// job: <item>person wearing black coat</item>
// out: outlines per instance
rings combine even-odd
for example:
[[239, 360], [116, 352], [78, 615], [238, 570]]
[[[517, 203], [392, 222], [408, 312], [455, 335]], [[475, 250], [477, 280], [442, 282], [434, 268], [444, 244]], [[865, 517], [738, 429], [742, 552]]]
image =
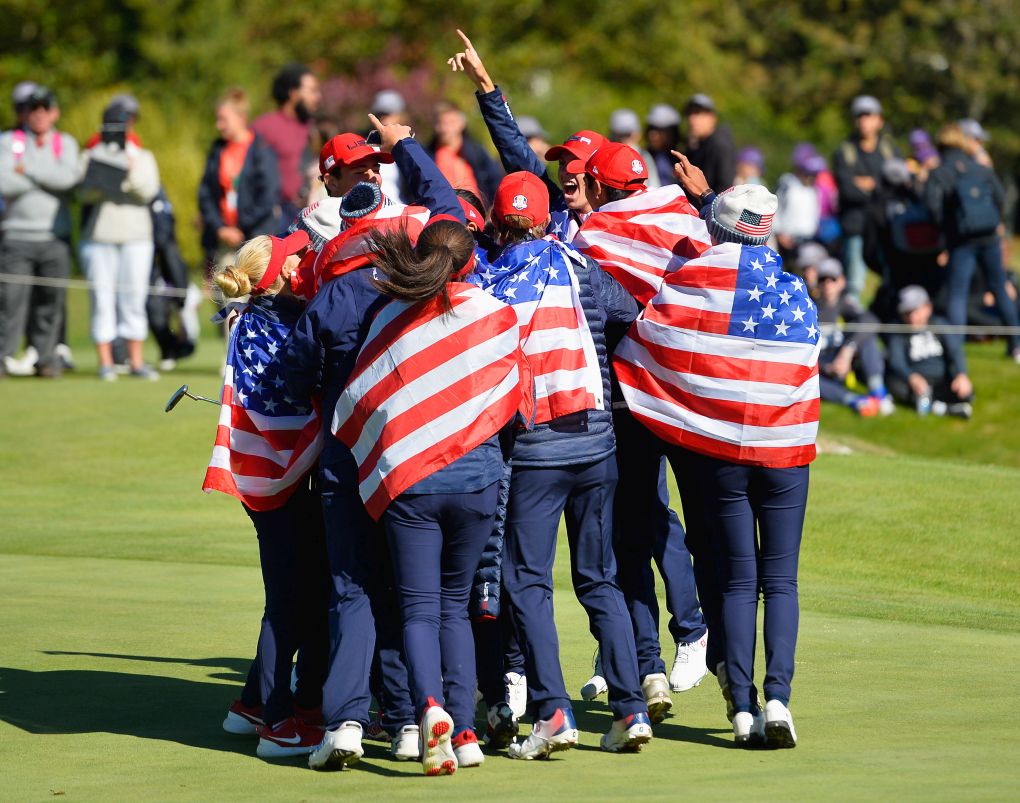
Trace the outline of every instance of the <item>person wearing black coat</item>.
[[198, 203], [203, 222], [202, 245], [208, 262], [215, 260], [220, 250], [236, 248], [244, 241], [260, 234], [273, 234], [289, 221], [279, 221], [280, 177], [275, 153], [261, 137], [249, 129], [247, 123], [248, 104], [243, 92], [231, 89], [217, 107], [217, 128], [221, 136], [212, 144], [198, 191]]
[[[938, 139], [941, 163], [929, 176], [925, 189], [925, 202], [935, 221], [943, 229], [949, 256], [947, 268], [948, 312], [949, 322], [954, 325], [966, 325], [968, 299], [975, 268], [980, 267], [1005, 324], [1014, 327], [1020, 325], [1017, 310], [1007, 293], [1000, 238], [1004, 192], [1001, 184], [992, 170], [980, 164], [965, 151], [968, 142], [957, 124], [949, 124], [939, 132]], [[1020, 363], [1020, 337], [1012, 335], [1007, 338], [1008, 355]], [[962, 344], [963, 335], [952, 335], [956, 340]]]

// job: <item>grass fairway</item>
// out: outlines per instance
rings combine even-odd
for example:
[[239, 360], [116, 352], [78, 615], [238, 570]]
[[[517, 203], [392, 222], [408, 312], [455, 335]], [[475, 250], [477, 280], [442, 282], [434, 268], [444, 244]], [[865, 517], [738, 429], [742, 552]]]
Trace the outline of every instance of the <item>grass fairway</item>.
[[[972, 423], [914, 419], [908, 412], [877, 422], [853, 421], [827, 406], [825, 432], [857, 447], [851, 455], [825, 454], [815, 463], [801, 574], [802, 621], [792, 708], [801, 742], [796, 750], [771, 753], [736, 751], [714, 679], [674, 699], [677, 707], [642, 755], [612, 756], [598, 752], [598, 736], [611, 722], [605, 705], [575, 702], [583, 746], [546, 763], [517, 763], [500, 756], [448, 779], [424, 779], [418, 765], [392, 763], [373, 742], [359, 767], [341, 774], [313, 774], [298, 760], [269, 764], [254, 757], [255, 742], [223, 734], [219, 724], [254, 651], [262, 595], [254, 533], [236, 501], [198, 490], [213, 437], [214, 408], [185, 401], [171, 416], [161, 410], [172, 390], [186, 380], [197, 392], [216, 395], [218, 344], [209, 339], [190, 368], [155, 383], [95, 382], [84, 339], [74, 341], [84, 370], [57, 383], [9, 379], [0, 384], [5, 429], [0, 439], [0, 635], [0, 800], [279, 799], [393, 798], [524, 799], [863, 799], [1014, 800], [1020, 785], [1015, 734], [1016, 668], [1020, 659], [1020, 556], [1015, 515], [1020, 494], [1020, 438], [1011, 421], [1019, 373], [990, 345], [971, 353], [980, 406]], [[593, 644], [561, 559], [557, 568], [557, 610], [568, 689], [576, 691], [587, 677]]]

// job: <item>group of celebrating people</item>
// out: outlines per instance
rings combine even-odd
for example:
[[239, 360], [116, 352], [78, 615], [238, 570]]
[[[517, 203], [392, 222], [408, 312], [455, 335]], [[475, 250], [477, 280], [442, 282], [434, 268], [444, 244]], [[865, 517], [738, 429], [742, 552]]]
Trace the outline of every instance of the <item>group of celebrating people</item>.
[[[259, 735], [259, 756], [308, 755], [312, 769], [341, 769], [361, 759], [365, 737], [388, 737], [395, 760], [419, 760], [430, 777], [484, 763], [474, 716], [479, 699], [487, 706], [481, 743], [517, 759], [539, 759], [577, 745], [578, 733], [560, 663], [552, 575], [560, 518], [565, 518], [572, 582], [598, 644], [595, 674], [581, 693], [590, 700], [607, 691], [613, 720], [600, 745], [607, 752], [639, 751], [672, 707], [671, 692], [693, 688], [711, 671], [718, 680], [738, 745], [793, 747], [797, 739], [789, 706], [798, 623], [797, 566], [818, 417], [818, 319], [804, 285], [766, 244], [778, 201], [760, 185], [713, 189], [683, 154], [676, 152], [678, 184], [647, 190], [648, 166], [633, 148], [582, 129], [548, 152], [559, 182], [534, 152], [466, 35], [449, 64], [475, 81], [478, 105], [506, 171], [488, 209], [476, 193], [453, 187], [407, 127], [370, 116], [378, 145], [349, 132], [325, 143], [318, 164], [328, 197], [298, 213], [285, 236], [251, 238], [215, 274], [231, 329], [219, 425], [204, 488], [237, 495], [257, 530], [267, 600], [256, 657], [241, 695], [228, 709], [225, 730]], [[669, 677], [660, 654], [653, 562], [665, 586], [676, 652]], [[761, 698], [753, 678], [758, 594], [764, 595], [766, 666]], [[383, 194], [380, 167], [395, 164], [414, 203], [406, 206]], [[670, 506], [666, 462], [678, 480], [686, 529]], [[533, 722], [526, 738], [517, 731], [525, 715]]]

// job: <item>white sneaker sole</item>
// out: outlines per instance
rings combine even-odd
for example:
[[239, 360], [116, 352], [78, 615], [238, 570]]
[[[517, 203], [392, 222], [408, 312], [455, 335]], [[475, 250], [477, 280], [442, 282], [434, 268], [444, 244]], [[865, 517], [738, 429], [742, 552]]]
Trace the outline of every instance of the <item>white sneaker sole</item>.
[[646, 725], [635, 725], [627, 731], [625, 740], [617, 743], [607, 743], [608, 735], [604, 735], [600, 741], [600, 746], [603, 751], [613, 753], [629, 752], [633, 753], [640, 752], [643, 745], [651, 741], [653, 737], [652, 728]]
[[580, 693], [583, 700], [590, 701], [595, 699], [608, 691], [608, 686], [604, 678], [600, 676], [594, 676], [581, 688]]
[[309, 755], [316, 749], [317, 745], [309, 746], [287, 746], [262, 738], [259, 742], [256, 752], [257, 756], [261, 758], [283, 758]]
[[321, 771], [340, 771], [357, 763], [363, 757], [363, 751], [338, 748], [333, 748], [323, 757], [319, 758], [319, 750], [312, 749], [309, 759], [309, 767], [314, 770]]
[[674, 682], [671, 675], [670, 682], [670, 687], [673, 692], [683, 692], [688, 691], [699, 686], [704, 679], [708, 674], [707, 666], [704, 673], [694, 681]]
[[250, 735], [257, 735], [259, 724], [254, 723], [250, 720], [229, 710], [222, 724], [224, 731], [231, 734], [247, 736]]
[[427, 711], [421, 725], [422, 755], [423, 774], [430, 777], [453, 774], [458, 766], [451, 740], [453, 728], [453, 720], [447, 712], [436, 706]]

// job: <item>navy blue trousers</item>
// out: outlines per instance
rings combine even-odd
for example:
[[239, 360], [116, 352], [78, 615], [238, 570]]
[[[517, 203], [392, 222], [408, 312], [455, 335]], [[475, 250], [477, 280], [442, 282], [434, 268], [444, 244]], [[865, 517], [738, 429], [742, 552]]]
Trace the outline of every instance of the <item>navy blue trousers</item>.
[[476, 675], [474, 641], [467, 609], [474, 575], [486, 543], [492, 532], [498, 494], [498, 482], [476, 492], [451, 494], [402, 494], [390, 504], [382, 518], [390, 548], [403, 623], [403, 639], [415, 709], [420, 715], [429, 704], [429, 698], [444, 706], [454, 721], [454, 734], [474, 728]]
[[319, 497], [305, 480], [282, 508], [260, 512], [245, 508], [257, 531], [265, 597], [265, 604], [256, 654], [242, 701], [249, 705], [263, 703], [265, 723], [273, 725], [292, 715], [294, 701], [290, 689], [291, 668], [295, 651], [300, 650], [297, 704], [304, 708], [316, 708], [321, 702], [328, 647], [326, 604], [328, 597], [328, 580], [323, 528]]
[[402, 657], [399, 615], [383, 530], [368, 515], [356, 490], [330, 486], [321, 493], [332, 587], [329, 611], [330, 648], [328, 673], [323, 690], [323, 715], [327, 727], [334, 728], [345, 721], [356, 721], [367, 727], [372, 691], [371, 674], [374, 666], [377, 680], [376, 690], [384, 727], [392, 736], [401, 726], [417, 722], [411, 701], [406, 668]]
[[617, 565], [617, 580], [627, 604], [634, 631], [640, 677], [666, 672], [660, 655], [658, 602], [651, 562], [655, 559], [664, 584], [667, 608], [672, 614], [669, 625], [670, 633], [678, 643], [696, 641], [706, 633], [706, 626], [700, 608], [691, 556], [685, 543], [686, 534], [676, 514], [669, 506], [669, 494], [666, 476], [665, 444], [632, 417], [628, 410], [614, 411], [614, 425], [617, 441], [616, 455], [619, 477], [614, 500], [614, 549]]
[[789, 703], [799, 620], [797, 570], [809, 485], [809, 466], [779, 469], [740, 465], [689, 452], [687, 465], [697, 472], [704, 503], [703, 516], [711, 523], [721, 583], [722, 613], [725, 624], [726, 670], [736, 711], [751, 711], [754, 701], [752, 692], [759, 588], [764, 598], [764, 635], [766, 669], [763, 689], [766, 701], [774, 699]]
[[507, 523], [503, 579], [524, 646], [529, 693], [529, 707], [539, 719], [547, 719], [559, 708], [570, 708], [559, 659], [558, 638], [554, 618], [552, 571], [560, 518], [564, 513], [570, 553], [572, 582], [576, 595], [588, 614], [590, 631], [600, 645], [604, 675], [609, 687], [609, 703], [616, 719], [646, 710], [638, 673], [633, 628], [624, 598], [616, 582], [616, 566], [612, 546], [612, 508], [617, 476], [615, 456], [594, 462], [553, 468], [513, 467]]

